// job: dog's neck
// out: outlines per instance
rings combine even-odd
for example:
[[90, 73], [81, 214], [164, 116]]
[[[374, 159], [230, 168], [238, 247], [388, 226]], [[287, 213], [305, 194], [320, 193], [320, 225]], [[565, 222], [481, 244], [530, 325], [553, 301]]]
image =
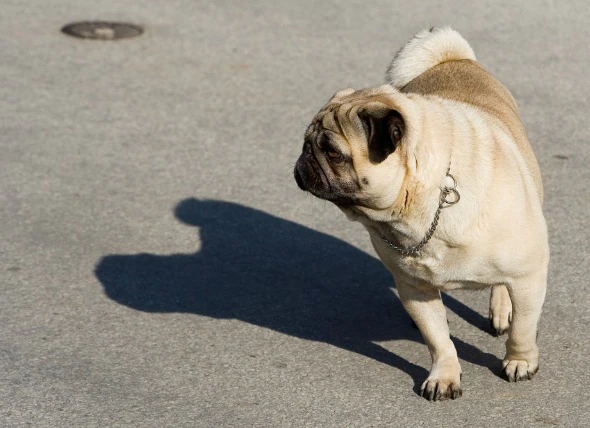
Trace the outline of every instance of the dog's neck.
[[450, 173], [450, 165], [440, 183], [427, 185], [417, 180], [405, 180], [400, 191], [395, 203], [388, 209], [375, 209], [359, 206], [345, 208], [340, 207], [351, 220], [358, 221], [364, 225], [372, 235], [376, 235], [385, 242], [393, 249], [405, 256], [416, 254], [431, 238], [436, 229], [442, 209], [459, 201], [459, 195], [456, 189], [456, 183], [454, 178]]
[[[408, 248], [420, 243], [432, 227], [434, 218], [439, 210], [443, 189], [453, 186], [449, 181], [449, 171], [452, 159], [452, 152], [451, 135], [435, 135], [430, 131], [431, 127], [425, 126], [407, 134], [407, 140], [401, 145], [401, 149], [405, 151], [404, 155], [405, 163], [404, 168], [405, 174], [398, 191], [396, 199], [387, 207], [378, 209], [362, 206], [356, 206], [342, 209], [349, 219], [362, 223], [373, 237], [383, 238], [396, 246]], [[440, 117], [429, 117], [424, 120], [434, 120], [443, 121], [446, 117], [441, 113]]]

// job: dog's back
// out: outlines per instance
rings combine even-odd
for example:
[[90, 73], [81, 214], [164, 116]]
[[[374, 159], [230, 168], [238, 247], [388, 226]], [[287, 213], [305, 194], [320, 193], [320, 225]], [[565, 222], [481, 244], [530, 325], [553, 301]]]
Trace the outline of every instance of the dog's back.
[[508, 127], [526, 162], [530, 173], [533, 177], [542, 201], [543, 194], [540, 170], [524, 129], [519, 117], [516, 103], [508, 90], [496, 79], [477, 63], [473, 51], [466, 40], [457, 32], [448, 27], [422, 31], [411, 40], [397, 53], [388, 70], [386, 79], [403, 93], [413, 93], [426, 96], [431, 95], [472, 105], [500, 119], [503, 124]]

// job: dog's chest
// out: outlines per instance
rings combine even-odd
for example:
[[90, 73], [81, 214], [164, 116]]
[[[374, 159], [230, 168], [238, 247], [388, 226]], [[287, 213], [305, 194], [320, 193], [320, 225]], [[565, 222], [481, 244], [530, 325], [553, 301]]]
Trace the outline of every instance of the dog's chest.
[[426, 251], [416, 256], [403, 257], [384, 246], [379, 245], [376, 249], [381, 259], [393, 274], [396, 279], [417, 285], [429, 284], [442, 290], [448, 290], [464, 288], [474, 289], [483, 288], [503, 282], [501, 274], [477, 254], [466, 255], [461, 249], [438, 249], [432, 252]]
[[415, 257], [402, 257], [397, 260], [398, 269], [403, 272], [403, 276], [414, 281], [422, 283], [427, 283], [436, 287], [444, 290], [460, 288], [464, 287], [463, 283], [469, 274], [465, 272], [463, 267], [446, 262], [437, 257], [427, 256], [419, 256]]

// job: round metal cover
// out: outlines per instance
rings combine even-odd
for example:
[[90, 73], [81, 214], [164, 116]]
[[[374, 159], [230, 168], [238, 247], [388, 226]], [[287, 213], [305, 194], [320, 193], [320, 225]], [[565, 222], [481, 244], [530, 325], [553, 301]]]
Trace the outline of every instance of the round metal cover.
[[61, 31], [66, 34], [75, 37], [87, 39], [106, 40], [114, 40], [135, 37], [140, 35], [144, 32], [142, 28], [133, 24], [116, 22], [96, 21], [86, 21], [68, 24], [61, 29]]

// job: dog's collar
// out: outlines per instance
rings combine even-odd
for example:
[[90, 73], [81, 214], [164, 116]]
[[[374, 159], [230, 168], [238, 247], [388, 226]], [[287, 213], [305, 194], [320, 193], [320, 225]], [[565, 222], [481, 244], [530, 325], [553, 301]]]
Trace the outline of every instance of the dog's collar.
[[[458, 203], [460, 199], [460, 195], [456, 188], [457, 184], [456, 180], [452, 174], [450, 174], [450, 163], [444, 178], [448, 177], [453, 181], [451, 186], [442, 185], [441, 189], [441, 193], [438, 207], [435, 213], [434, 218], [430, 226], [423, 239], [416, 245], [408, 247], [399, 246], [393, 243], [384, 236], [379, 234], [383, 241], [388, 244], [388, 246], [400, 253], [404, 257], [415, 255], [427, 244], [433, 235], [437, 227], [441, 210]], [[447, 199], [451, 195], [453, 195], [451, 200]]]

